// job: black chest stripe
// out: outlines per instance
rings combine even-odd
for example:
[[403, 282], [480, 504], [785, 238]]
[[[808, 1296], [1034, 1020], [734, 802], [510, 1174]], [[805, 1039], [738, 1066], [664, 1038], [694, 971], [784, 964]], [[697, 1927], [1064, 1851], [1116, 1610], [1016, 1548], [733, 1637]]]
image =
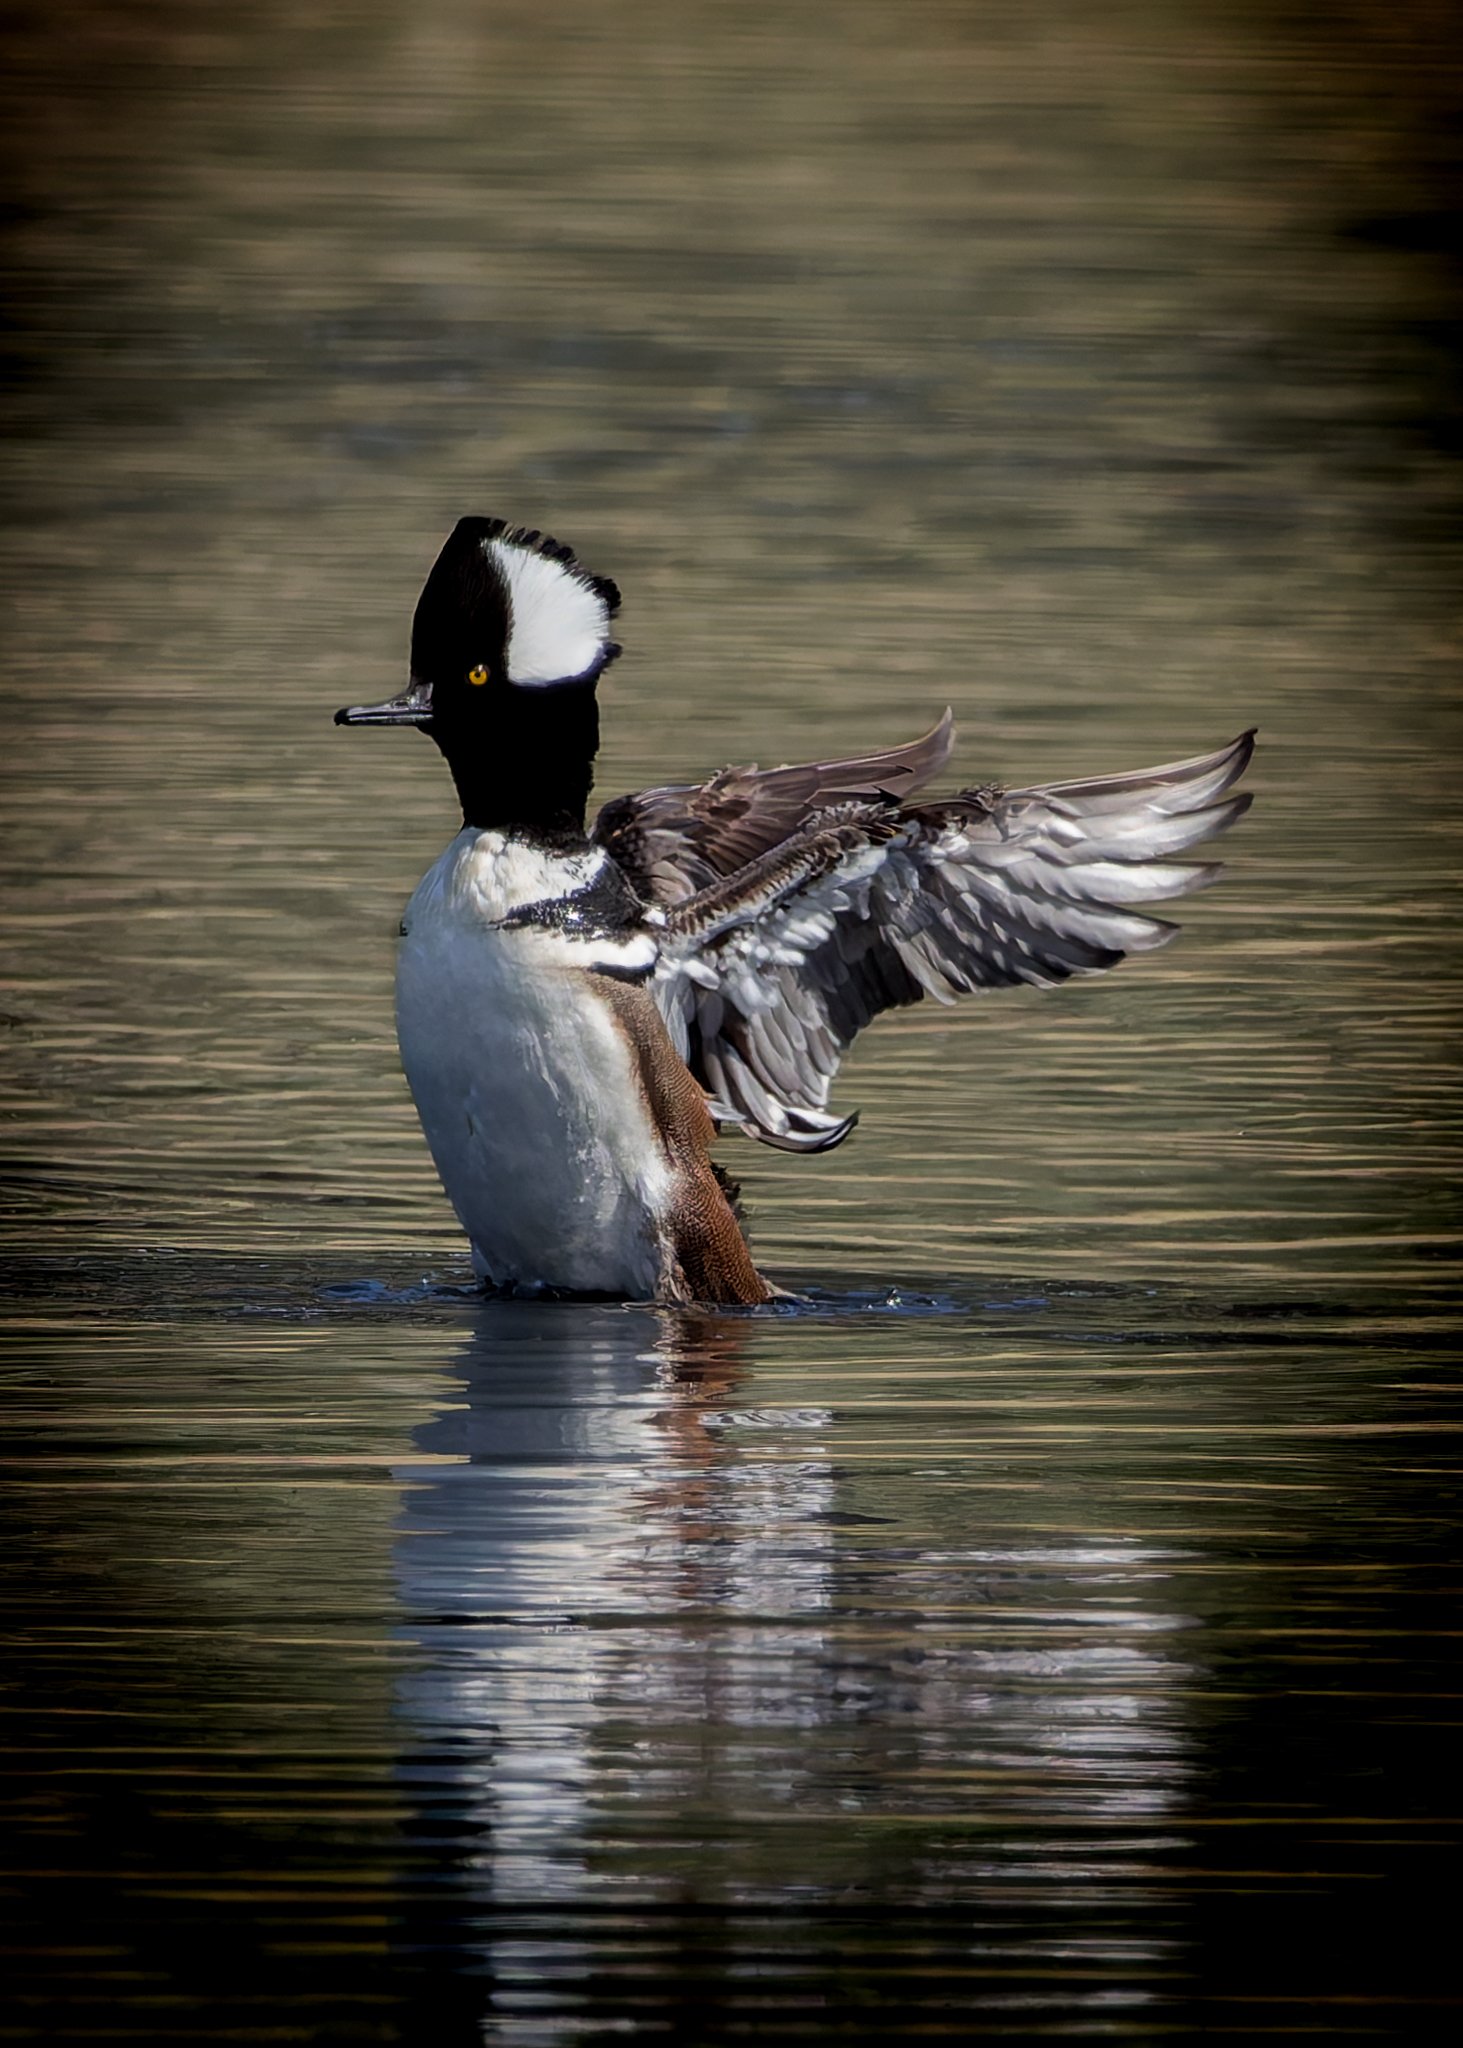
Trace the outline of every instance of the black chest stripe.
[[600, 976], [632, 985], [644, 985], [656, 970], [654, 961], [640, 967], [629, 967], [606, 962], [590, 962], [588, 971]]
[[562, 932], [577, 938], [607, 938], [619, 936], [643, 923], [644, 909], [618, 866], [608, 860], [588, 885], [575, 892], [522, 905], [496, 921], [499, 929], [532, 927]]

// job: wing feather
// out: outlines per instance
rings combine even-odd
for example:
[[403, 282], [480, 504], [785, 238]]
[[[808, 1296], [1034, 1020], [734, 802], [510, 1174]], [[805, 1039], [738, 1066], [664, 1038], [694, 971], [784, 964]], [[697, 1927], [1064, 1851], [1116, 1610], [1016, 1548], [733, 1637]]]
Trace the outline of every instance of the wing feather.
[[[681, 1051], [720, 1109], [765, 1142], [798, 1150], [825, 1149], [845, 1137], [855, 1120], [826, 1112], [841, 1057], [860, 1029], [887, 1008], [1018, 983], [1046, 986], [1115, 966], [1126, 954], [1165, 944], [1178, 929], [1147, 909], [1213, 882], [1219, 865], [1170, 860], [1229, 826], [1249, 807], [1248, 795], [1225, 795], [1250, 761], [1253, 733], [1212, 754], [1138, 773], [1013, 790], [973, 789], [932, 805], [905, 809], [883, 791], [804, 809], [799, 829], [734, 869], [676, 897], [667, 910], [655, 992]], [[670, 861], [684, 881], [694, 860]]]
[[599, 811], [590, 835], [614, 857], [647, 903], [673, 905], [747, 867], [801, 831], [814, 815], [844, 803], [908, 799], [942, 768], [954, 744], [953, 718], [948, 708], [939, 722], [920, 739], [903, 746], [840, 760], [764, 770], [751, 766], [726, 769], [705, 784], [667, 786], [616, 799]]

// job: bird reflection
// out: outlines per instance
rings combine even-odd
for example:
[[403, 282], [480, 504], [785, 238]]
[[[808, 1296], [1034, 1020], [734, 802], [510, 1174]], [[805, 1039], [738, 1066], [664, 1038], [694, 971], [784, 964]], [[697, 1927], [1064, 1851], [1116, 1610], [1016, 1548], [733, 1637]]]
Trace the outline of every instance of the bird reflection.
[[936, 1540], [922, 1524], [917, 1477], [903, 1475], [897, 1512], [851, 1506], [831, 1407], [757, 1406], [758, 1374], [788, 1336], [773, 1319], [606, 1305], [489, 1303], [451, 1373], [457, 1395], [417, 1434], [421, 1458], [406, 1469], [396, 1571], [406, 1627], [420, 1654], [398, 1689], [415, 1852], [433, 1881], [424, 1898], [431, 1950], [471, 1978], [470, 1998], [504, 2026], [516, 2010], [622, 2012], [624, 1943], [652, 1943], [653, 1999], [664, 2022], [680, 1996], [773, 1960], [842, 1983], [852, 1967], [839, 1915], [876, 1912], [879, 1944], [925, 1941], [945, 1914], [963, 1955], [982, 1954], [1010, 1997], [1009, 1970], [1084, 1958], [1113, 1996], [1112, 1970], [1160, 1964], [1169, 1939], [1150, 1911], [1135, 1926], [1188, 1795], [1190, 1670], [1165, 1595], [1165, 1559], [1129, 1544], [1076, 1540], [1026, 1547]]

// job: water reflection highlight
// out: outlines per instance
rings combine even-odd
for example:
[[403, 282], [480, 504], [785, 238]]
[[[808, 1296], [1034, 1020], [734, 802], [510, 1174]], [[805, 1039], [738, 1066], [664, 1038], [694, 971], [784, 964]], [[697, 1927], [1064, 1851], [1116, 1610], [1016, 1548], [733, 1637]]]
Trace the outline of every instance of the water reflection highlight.
[[[966, 2009], [1003, 2005], [1002, 1978], [1039, 1974], [1058, 1953], [1092, 1980], [1060, 1997], [1141, 1995], [1174, 1938], [1135, 1930], [1158, 1901], [1166, 1855], [1190, 1847], [1183, 1830], [1194, 1752], [1188, 1701], [1204, 1677], [1163, 1546], [1081, 1539], [1062, 1544], [913, 1542], [847, 1484], [834, 1408], [756, 1402], [748, 1324], [647, 1310], [492, 1306], [451, 1368], [458, 1399], [415, 1433], [431, 1463], [398, 1468], [406, 1487], [395, 1549], [404, 1623], [422, 1658], [396, 1691], [408, 1759], [402, 1777], [425, 1825], [455, 1819], [455, 1913], [493, 1987], [491, 2011], [571, 2029], [572, 1989], [611, 1969], [623, 1929], [604, 1915], [722, 1915], [714, 1947], [719, 1996], [738, 2011], [737, 1980], [778, 1964], [845, 1996], [847, 1959], [810, 1949], [807, 1928], [778, 1940], [780, 1912], [846, 1915], [876, 1906], [895, 1950], [933, 1913], [966, 1950]], [[1071, 1914], [1120, 1907], [1109, 1942]]]

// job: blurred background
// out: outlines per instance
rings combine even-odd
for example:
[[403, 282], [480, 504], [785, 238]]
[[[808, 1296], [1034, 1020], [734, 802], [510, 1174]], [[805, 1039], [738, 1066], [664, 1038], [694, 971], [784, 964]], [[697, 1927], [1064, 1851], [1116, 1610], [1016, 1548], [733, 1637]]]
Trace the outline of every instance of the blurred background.
[[[577, 2040], [594, 2028], [927, 2032], [1285, 2030], [1303, 2004], [1330, 2034], [1437, 2027], [1449, 1972], [1422, 1930], [1453, 1843], [1457, 1675], [1447, 1656], [1458, 1144], [1459, 47], [1451, 8], [1204, 0], [832, 0], [825, 6], [421, 0], [217, 9], [191, 0], [15, 0], [3, 10], [4, 523], [5, 1236], [8, 1264], [9, 1883], [26, 1986], [4, 2038], [245, 2038]], [[909, 739], [954, 706], [957, 780], [1028, 782], [1178, 758], [1260, 725], [1256, 807], [1176, 947], [1090, 985], [884, 1021], [847, 1063], [836, 1100], [865, 1114], [851, 1145], [810, 1163], [730, 1144], [763, 1266], [813, 1299], [806, 1314], [744, 1321], [480, 1306], [396, 1066], [389, 983], [399, 907], [457, 822], [436, 750], [410, 734], [333, 732], [332, 710], [398, 688], [420, 580], [464, 511], [545, 527], [622, 585], [625, 655], [606, 680], [599, 792]]]

